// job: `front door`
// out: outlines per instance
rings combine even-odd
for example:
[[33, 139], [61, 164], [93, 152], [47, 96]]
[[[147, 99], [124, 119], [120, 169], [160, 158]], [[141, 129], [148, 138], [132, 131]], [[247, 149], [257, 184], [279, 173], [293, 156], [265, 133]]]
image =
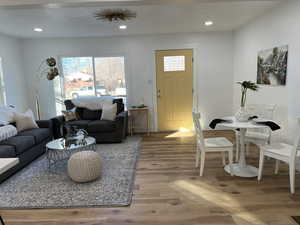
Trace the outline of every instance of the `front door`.
[[186, 50], [166, 50], [156, 51], [157, 92], [158, 114], [158, 129], [161, 131], [187, 129], [191, 130], [193, 126], [192, 122], [193, 86], [193, 50], [188, 49]]

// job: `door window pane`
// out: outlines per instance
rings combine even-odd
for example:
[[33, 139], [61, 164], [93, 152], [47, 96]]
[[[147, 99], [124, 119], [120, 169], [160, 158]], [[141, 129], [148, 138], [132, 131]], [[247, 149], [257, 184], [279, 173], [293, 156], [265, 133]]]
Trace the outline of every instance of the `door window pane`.
[[95, 75], [96, 91], [97, 95], [101, 95], [101, 96], [105, 95], [123, 98], [124, 103], [126, 103], [126, 95], [125, 72], [125, 68], [124, 64], [125, 62], [124, 57], [96, 57], [95, 60]]
[[66, 58], [62, 58], [62, 66], [63, 74], [64, 94], [66, 99], [75, 98], [79, 96], [90, 96], [95, 95], [94, 85], [93, 64], [93, 57], [68, 57]]
[[185, 71], [185, 56], [164, 56], [164, 72], [179, 71]]

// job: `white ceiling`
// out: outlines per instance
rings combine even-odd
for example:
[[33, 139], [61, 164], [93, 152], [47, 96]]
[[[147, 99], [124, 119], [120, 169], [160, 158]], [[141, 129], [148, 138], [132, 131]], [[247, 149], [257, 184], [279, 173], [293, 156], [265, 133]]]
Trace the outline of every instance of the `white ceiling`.
[[[0, 9], [0, 32], [10, 35], [26, 38], [43, 37], [81, 37], [104, 36], [139, 34], [175, 33], [209, 31], [222, 31], [233, 30], [237, 28], [274, 7], [278, 4], [278, 1], [261, 1], [257, 0], [253, 1], [237, 0], [183, 0], [164, 0], [141, 0], [131, 1], [122, 0], [115, 1], [87, 0], [56, 0], [54, 5], [48, 5], [54, 2], [49, 0], [1, 0], [0, 4], [3, 8]], [[137, 18], [125, 23], [129, 29], [122, 31], [117, 28], [119, 24], [99, 21], [92, 16], [97, 10], [117, 6], [133, 10], [137, 12]], [[213, 20], [215, 24], [211, 27], [206, 27], [202, 24], [207, 20]], [[34, 27], [41, 27], [45, 31], [41, 33], [32, 32]]]

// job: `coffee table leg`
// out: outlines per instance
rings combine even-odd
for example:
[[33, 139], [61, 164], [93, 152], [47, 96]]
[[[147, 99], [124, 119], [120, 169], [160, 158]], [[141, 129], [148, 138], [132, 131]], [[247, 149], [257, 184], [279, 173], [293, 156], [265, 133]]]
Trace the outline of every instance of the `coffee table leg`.
[[0, 215], [0, 219], [1, 225], [5, 225], [5, 224], [2, 217]]

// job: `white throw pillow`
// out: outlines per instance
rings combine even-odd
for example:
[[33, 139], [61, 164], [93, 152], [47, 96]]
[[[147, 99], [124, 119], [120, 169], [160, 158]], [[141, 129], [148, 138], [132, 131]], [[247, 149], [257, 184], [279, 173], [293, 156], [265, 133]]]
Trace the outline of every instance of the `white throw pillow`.
[[14, 122], [14, 114], [16, 111], [15, 109], [4, 105], [0, 105], [0, 120], [2, 125], [6, 125], [10, 123], [10, 122]]
[[16, 125], [18, 132], [29, 129], [38, 128], [39, 128], [36, 122], [35, 121], [33, 113], [30, 109], [23, 113], [15, 113], [14, 120], [15, 118]]
[[8, 125], [0, 127], [0, 141], [2, 141], [8, 139], [10, 137], [17, 135], [17, 131], [16, 127], [15, 127], [11, 125]]
[[117, 104], [104, 104], [103, 107], [102, 111], [101, 120], [107, 120], [114, 121], [116, 117], [117, 109]]

